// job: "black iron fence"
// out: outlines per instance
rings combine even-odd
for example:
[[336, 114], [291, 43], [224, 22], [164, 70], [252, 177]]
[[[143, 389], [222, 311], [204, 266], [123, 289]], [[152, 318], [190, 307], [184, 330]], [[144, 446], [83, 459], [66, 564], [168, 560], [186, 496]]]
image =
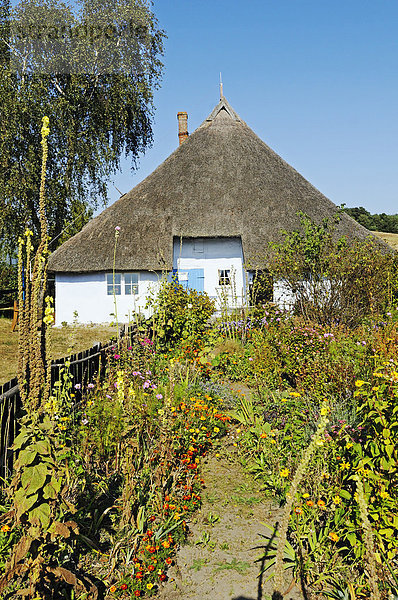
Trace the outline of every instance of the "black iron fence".
[[[51, 362], [51, 387], [59, 380], [62, 370], [67, 368], [72, 377], [73, 384], [81, 383], [81, 389], [95, 379], [103, 380], [109, 355], [115, 347], [115, 342], [109, 342], [104, 344], [98, 343], [86, 350]], [[13, 464], [13, 454], [11, 447], [18, 431], [18, 421], [21, 415], [22, 408], [17, 378], [16, 377], [0, 387], [0, 487], [9, 477], [12, 472]], [[136, 341], [137, 327], [124, 327], [121, 333], [121, 337], [127, 337], [131, 345]], [[81, 399], [81, 390], [75, 390], [76, 402]]]

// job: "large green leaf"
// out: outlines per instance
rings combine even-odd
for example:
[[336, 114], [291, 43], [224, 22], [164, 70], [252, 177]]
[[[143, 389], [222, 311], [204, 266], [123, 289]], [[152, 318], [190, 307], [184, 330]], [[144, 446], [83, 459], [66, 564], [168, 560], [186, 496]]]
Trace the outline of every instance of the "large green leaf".
[[33, 505], [34, 505], [38, 498], [38, 494], [34, 494], [29, 496], [25, 495], [24, 494], [23, 490], [18, 490], [18, 492], [23, 492], [20, 495], [16, 494], [14, 499], [14, 503], [16, 507], [16, 517], [18, 521], [22, 515], [30, 510]]
[[41, 524], [44, 529], [48, 529], [50, 522], [50, 513], [51, 513], [49, 504], [41, 504], [32, 510], [29, 515], [29, 520], [32, 525], [37, 525]]
[[22, 474], [21, 479], [21, 485], [29, 494], [33, 494], [43, 487], [47, 477], [50, 473], [48, 466], [44, 463], [39, 463], [38, 465], [34, 465], [30, 467], [25, 468]]

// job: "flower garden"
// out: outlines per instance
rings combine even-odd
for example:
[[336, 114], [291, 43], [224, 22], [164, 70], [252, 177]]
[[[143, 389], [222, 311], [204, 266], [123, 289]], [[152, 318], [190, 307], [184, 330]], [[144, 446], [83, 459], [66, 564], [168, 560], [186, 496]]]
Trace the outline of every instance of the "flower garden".
[[[375, 272], [384, 279], [382, 258], [377, 257], [361, 315], [345, 305], [347, 320], [336, 318], [336, 313], [317, 312], [306, 302], [304, 312], [286, 313], [269, 304], [215, 319], [213, 302], [205, 295], [165, 282], [158, 297], [147, 300], [154, 310], [151, 320], [138, 322], [138, 333], [133, 343], [115, 338], [104, 378], [85, 383], [71, 380], [67, 362], [58, 382], [51, 387], [45, 349], [51, 341], [53, 306], [50, 298], [40, 307], [40, 290], [45, 278], [46, 238], [43, 183], [41, 201], [42, 241], [33, 257], [29, 231], [20, 242], [20, 284], [23, 263], [33, 274], [21, 309], [19, 376], [23, 413], [13, 447], [15, 458], [13, 476], [2, 487], [0, 525], [0, 598], [60, 599], [141, 598], [159, 595], [181, 544], [186, 541], [192, 516], [200, 509], [204, 482], [201, 467], [208, 454], [225, 447], [226, 432], [234, 435], [234, 445], [243, 468], [251, 473], [265, 497], [283, 508], [283, 517], [277, 527], [271, 523], [261, 572], [273, 582], [274, 600], [283, 598], [295, 584], [304, 598], [373, 599], [391, 600], [398, 597], [398, 356], [397, 284], [376, 299]], [[366, 251], [355, 256], [355, 272], [370, 265]], [[48, 122], [43, 122], [43, 173], [45, 168]], [[245, 394], [233, 391], [234, 381], [250, 390]]]

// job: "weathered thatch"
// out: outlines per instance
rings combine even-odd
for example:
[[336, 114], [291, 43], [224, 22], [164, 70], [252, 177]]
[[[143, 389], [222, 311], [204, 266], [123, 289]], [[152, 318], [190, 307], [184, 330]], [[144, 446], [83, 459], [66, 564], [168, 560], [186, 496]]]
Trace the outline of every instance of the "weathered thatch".
[[[210, 115], [187, 140], [172, 153], [152, 174], [86, 225], [82, 231], [66, 242], [51, 255], [49, 266], [55, 272], [79, 272], [113, 270], [114, 226], [121, 226], [116, 256], [116, 270], [159, 270], [172, 268], [173, 237], [224, 237], [241, 236], [246, 264], [254, 265], [261, 254], [265, 254], [270, 242], [281, 239], [281, 230], [291, 230], [300, 228], [298, 211], [304, 212], [317, 222], [336, 213], [336, 206], [273, 151], [242, 121], [223, 98]], [[370, 235], [368, 231], [344, 213], [337, 229], [339, 235], [362, 239]]]

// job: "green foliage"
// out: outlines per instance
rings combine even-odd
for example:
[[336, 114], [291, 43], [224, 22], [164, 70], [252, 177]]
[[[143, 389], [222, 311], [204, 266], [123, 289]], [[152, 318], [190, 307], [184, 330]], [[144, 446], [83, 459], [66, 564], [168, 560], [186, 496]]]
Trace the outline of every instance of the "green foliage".
[[275, 278], [287, 287], [294, 299], [294, 310], [297, 315], [319, 323], [343, 323], [351, 326], [356, 325], [369, 315], [381, 313], [396, 302], [398, 297], [397, 276], [397, 260], [392, 253], [387, 254], [381, 247], [377, 240], [370, 238], [362, 242], [356, 241], [350, 244], [343, 238], [335, 240], [335, 225], [341, 216], [337, 213], [332, 221], [326, 218], [318, 225], [304, 214], [300, 213], [301, 231], [284, 232], [285, 238], [282, 243], [273, 245], [274, 254], [272, 260], [271, 270]]
[[378, 214], [372, 214], [363, 207], [354, 207], [352, 208], [344, 207], [344, 211], [366, 228], [373, 231], [380, 231], [385, 232], [398, 233], [398, 214], [388, 215], [384, 213]]
[[[160, 59], [163, 52], [163, 33], [145, 0], [118, 1], [111, 4], [101, 0], [84, 0], [74, 3], [73, 9], [58, 0], [23, 0], [12, 9], [7, 1], [0, 16], [0, 98], [1, 108], [0, 131], [0, 194], [2, 201], [0, 224], [2, 246], [14, 254], [18, 237], [27, 225], [31, 228], [37, 241], [39, 228], [37, 191], [40, 180], [40, 157], [35, 149], [35, 127], [44, 113], [50, 117], [52, 124], [51, 141], [52, 149], [48, 162], [48, 192], [51, 199], [48, 210], [49, 236], [57, 239], [51, 250], [86, 223], [91, 213], [89, 205], [96, 207], [99, 199], [106, 201], [107, 183], [112, 173], [119, 168], [121, 154], [125, 152], [134, 168], [137, 157], [152, 141], [151, 117], [153, 110], [153, 91], [158, 87], [162, 66]], [[32, 40], [32, 31], [41, 31], [40, 41]], [[26, 62], [19, 61], [18, 50], [24, 56], [27, 48]], [[85, 31], [94, 31], [95, 38], [80, 33]], [[109, 35], [110, 23], [114, 24], [114, 35]], [[54, 44], [54, 31], [61, 35]], [[20, 30], [28, 37], [17, 38]], [[62, 237], [57, 237], [67, 227]]]
[[13, 289], [11, 288], [17, 289], [18, 285], [17, 272], [17, 268], [15, 265], [11, 265], [5, 262], [0, 262], [0, 289]]
[[201, 335], [205, 330], [209, 319], [215, 309], [214, 301], [204, 292], [198, 292], [192, 289], [185, 289], [183, 286], [173, 282], [171, 283], [164, 282], [156, 298], [149, 299], [148, 305], [154, 312], [153, 321], [157, 344], [161, 347], [166, 347], [172, 344], [176, 344], [181, 340], [191, 339]]

